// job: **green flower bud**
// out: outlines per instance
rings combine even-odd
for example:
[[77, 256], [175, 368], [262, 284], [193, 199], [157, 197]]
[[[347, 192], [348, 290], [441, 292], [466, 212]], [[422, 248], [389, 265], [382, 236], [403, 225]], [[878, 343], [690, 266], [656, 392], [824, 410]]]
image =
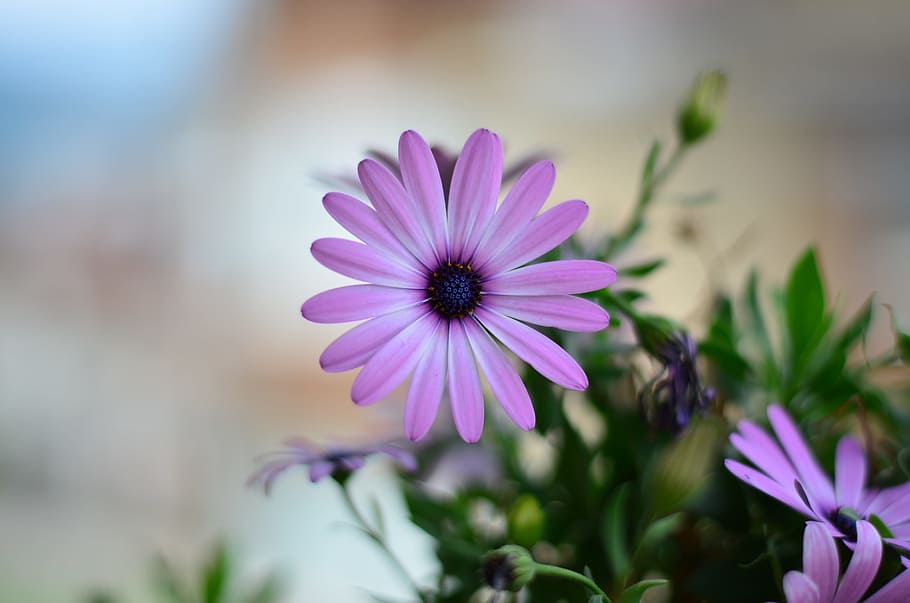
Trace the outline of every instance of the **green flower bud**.
[[519, 497], [512, 506], [508, 514], [509, 535], [511, 540], [523, 546], [530, 547], [537, 543], [542, 536], [545, 524], [545, 516], [539, 502], [533, 495], [526, 494]]
[[715, 127], [726, 97], [727, 81], [726, 77], [722, 72], [715, 70], [700, 75], [696, 80], [686, 101], [679, 112], [677, 125], [679, 136], [683, 144], [688, 145], [694, 144], [707, 137]]
[[517, 545], [506, 545], [485, 555], [482, 571], [486, 584], [497, 591], [508, 591], [517, 592], [530, 583], [534, 576], [536, 569], [536, 563], [527, 549]]

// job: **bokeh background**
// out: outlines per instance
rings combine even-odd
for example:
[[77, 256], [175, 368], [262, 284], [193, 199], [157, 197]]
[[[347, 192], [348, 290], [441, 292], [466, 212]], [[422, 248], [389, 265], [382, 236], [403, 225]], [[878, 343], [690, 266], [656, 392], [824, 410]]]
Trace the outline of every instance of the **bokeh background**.
[[[766, 282], [780, 282], [802, 248], [814, 241], [839, 307], [852, 311], [873, 291], [910, 321], [910, 77], [910, 4], [904, 2], [538, 1], [52, 0], [0, 2], [0, 601], [22, 603], [79, 601], [99, 587], [138, 603], [149, 601], [148, 564], [156, 553], [195, 569], [219, 538], [229, 543], [245, 578], [276, 570], [286, 577], [286, 601], [368, 601], [367, 590], [393, 597], [407, 592], [368, 542], [346, 527], [337, 493], [330, 483], [310, 485], [301, 473], [282, 482], [270, 498], [244, 487], [257, 455], [295, 434], [326, 442], [399, 436], [401, 399], [358, 410], [348, 401], [351, 374], [326, 375], [318, 369], [318, 354], [345, 326], [310, 325], [297, 314], [304, 298], [345, 280], [319, 266], [307, 252], [313, 239], [342, 233], [321, 208], [322, 176], [352, 173], [365, 148], [395, 149], [399, 132], [411, 128], [454, 151], [477, 126], [499, 132], [512, 159], [543, 150], [557, 158], [558, 180], [551, 202], [583, 197], [593, 208], [581, 235], [593, 239], [618, 226], [630, 210], [641, 162], [651, 139], [671, 136], [675, 108], [698, 71], [720, 67], [731, 76], [730, 94], [720, 133], [688, 157], [632, 259], [669, 255], [671, 267], [650, 281], [654, 307], [697, 326], [714, 287], [739, 287], [749, 266], [758, 265]], [[415, 576], [431, 581], [434, 568], [428, 540], [408, 524], [387, 467], [372, 463], [356, 484], [363, 496], [378, 495], [393, 530], [393, 541]], [[692, 208], [673, 203], [674, 197], [716, 191], [717, 202]], [[887, 320], [882, 320], [869, 345], [888, 345]]]

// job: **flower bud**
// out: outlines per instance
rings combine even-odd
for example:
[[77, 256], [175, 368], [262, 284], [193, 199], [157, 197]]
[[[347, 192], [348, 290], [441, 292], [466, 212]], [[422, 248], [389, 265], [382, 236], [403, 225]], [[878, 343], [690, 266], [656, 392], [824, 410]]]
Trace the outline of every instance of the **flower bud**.
[[714, 129], [726, 97], [727, 81], [726, 77], [722, 72], [715, 70], [700, 75], [696, 80], [687, 99], [679, 112], [677, 124], [679, 136], [684, 145], [694, 144], [707, 137]]
[[485, 583], [497, 591], [509, 591], [516, 592], [531, 582], [535, 573], [536, 564], [528, 550], [518, 545], [506, 545], [485, 555], [482, 569]]
[[531, 547], [539, 541], [543, 534], [545, 519], [543, 511], [538, 501], [533, 495], [526, 494], [519, 497], [512, 506], [508, 514], [509, 535], [511, 540], [523, 546]]

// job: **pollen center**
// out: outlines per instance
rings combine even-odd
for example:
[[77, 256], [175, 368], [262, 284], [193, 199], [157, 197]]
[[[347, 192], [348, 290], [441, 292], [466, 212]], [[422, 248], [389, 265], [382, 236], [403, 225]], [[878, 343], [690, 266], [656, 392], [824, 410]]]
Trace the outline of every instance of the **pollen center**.
[[470, 265], [447, 262], [442, 264], [430, 275], [427, 290], [430, 302], [436, 311], [445, 318], [462, 318], [471, 313], [479, 303], [481, 290], [479, 276]]

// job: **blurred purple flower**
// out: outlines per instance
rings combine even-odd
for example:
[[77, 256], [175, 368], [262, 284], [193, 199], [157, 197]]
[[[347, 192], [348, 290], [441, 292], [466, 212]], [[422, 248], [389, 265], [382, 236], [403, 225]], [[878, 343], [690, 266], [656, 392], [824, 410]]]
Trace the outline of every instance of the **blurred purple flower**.
[[885, 541], [899, 549], [904, 556], [910, 552], [910, 483], [880, 490], [866, 488], [867, 469], [865, 455], [859, 443], [850, 436], [842, 438], [837, 447], [834, 485], [823, 472], [795, 424], [783, 408], [774, 404], [768, 408], [768, 417], [781, 446], [764, 431], [750, 421], [739, 421], [738, 432], [730, 435], [730, 441], [758, 470], [733, 460], [725, 460], [725, 466], [739, 479], [790, 506], [804, 515], [822, 522], [834, 537], [843, 538], [850, 544], [857, 541], [857, 521], [875, 517], [885, 525]]
[[836, 543], [825, 524], [817, 522], [807, 522], [804, 534], [803, 551], [803, 572], [791, 571], [784, 576], [783, 585], [787, 603], [897, 603], [907, 603], [910, 599], [910, 570], [905, 570], [867, 599], [861, 599], [878, 572], [882, 556], [882, 543], [876, 527], [860, 519], [856, 524], [857, 539], [855, 549], [842, 579], [838, 583], [840, 568]]
[[267, 459], [248, 481], [249, 486], [262, 486], [266, 494], [269, 494], [276, 479], [287, 470], [297, 466], [308, 467], [310, 482], [316, 482], [330, 475], [337, 478], [344, 479], [355, 471], [363, 467], [368, 457], [381, 454], [390, 457], [404, 470], [413, 471], [418, 467], [414, 454], [389, 444], [356, 448], [334, 447], [323, 450], [300, 438], [291, 438], [284, 443], [287, 449], [264, 455], [263, 460]]
[[663, 365], [660, 373], [645, 385], [639, 396], [639, 404], [648, 423], [661, 430], [677, 433], [687, 426], [694, 415], [703, 415], [709, 408], [715, 396], [714, 389], [703, 387], [697, 370], [695, 343], [688, 334], [676, 332], [667, 337], [651, 351]]
[[537, 216], [555, 181], [555, 167], [548, 161], [540, 161], [526, 170], [496, 209], [502, 177], [502, 145], [497, 135], [480, 129], [470, 136], [454, 167], [448, 204], [436, 158], [424, 140], [414, 131], [403, 132], [399, 145], [400, 178], [379, 162], [367, 158], [359, 164], [360, 181], [373, 208], [344, 193], [328, 193], [323, 201], [328, 212], [363, 243], [340, 239], [317, 239], [311, 251], [318, 262], [339, 273], [369, 283], [344, 287], [318, 294], [303, 304], [301, 314], [313, 322], [332, 323], [371, 319], [334, 340], [319, 358], [323, 370], [336, 373], [363, 366], [352, 386], [351, 400], [362, 406], [385, 398], [413, 372], [405, 408], [405, 433], [414, 441], [429, 431], [446, 388], [458, 434], [469, 443], [480, 439], [484, 418], [483, 395], [477, 365], [483, 370], [492, 391], [516, 426], [529, 431], [535, 425], [535, 411], [523, 382], [496, 339], [548, 379], [568, 389], [585, 390], [589, 380], [580, 366], [564, 349], [524, 322], [576, 331], [598, 331], [608, 326], [609, 316], [600, 306], [572, 295], [604, 288], [615, 280], [616, 272], [610, 264], [588, 260], [563, 260], [523, 266], [560, 244], [576, 231], [588, 214], [588, 205], [579, 200], [565, 202]]

